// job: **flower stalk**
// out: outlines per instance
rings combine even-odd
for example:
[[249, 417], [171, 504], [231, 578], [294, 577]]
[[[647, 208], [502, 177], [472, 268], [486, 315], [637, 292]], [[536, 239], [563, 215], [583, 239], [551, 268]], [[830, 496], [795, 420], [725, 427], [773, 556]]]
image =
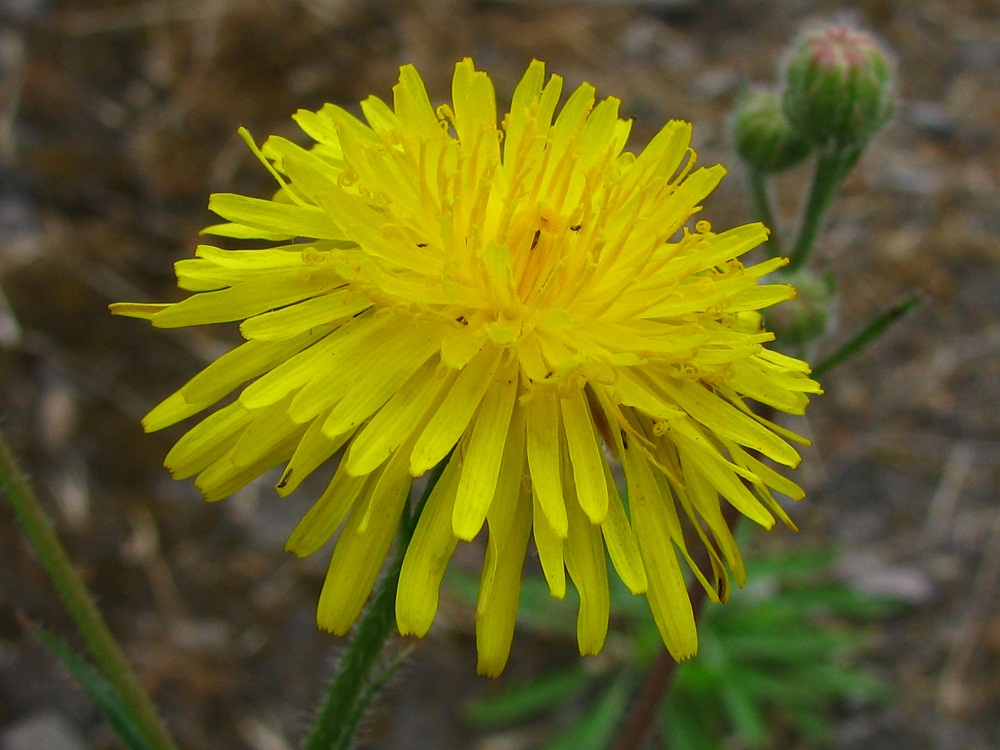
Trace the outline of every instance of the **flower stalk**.
[[405, 514], [397, 535], [397, 551], [391, 566], [376, 588], [375, 593], [358, 624], [344, 657], [321, 705], [309, 734], [303, 746], [303, 750], [350, 750], [357, 727], [378, 687], [397, 664], [393, 664], [382, 674], [373, 676], [395, 625], [395, 600], [402, 564], [417, 521], [443, 470], [443, 462], [432, 473], [412, 515]]
[[810, 192], [804, 208], [798, 236], [794, 247], [789, 254], [789, 263], [785, 270], [791, 272], [800, 269], [806, 262], [814, 247], [825, 216], [831, 205], [839, 185], [861, 155], [861, 147], [847, 147], [818, 155]]
[[357, 710], [370, 678], [379, 661], [394, 626], [394, 602], [403, 556], [398, 553], [389, 570], [377, 587], [375, 594], [358, 625], [335, 677], [332, 681], [309, 734], [303, 746], [303, 750], [332, 750], [336, 748], [349, 748], [364, 710]]

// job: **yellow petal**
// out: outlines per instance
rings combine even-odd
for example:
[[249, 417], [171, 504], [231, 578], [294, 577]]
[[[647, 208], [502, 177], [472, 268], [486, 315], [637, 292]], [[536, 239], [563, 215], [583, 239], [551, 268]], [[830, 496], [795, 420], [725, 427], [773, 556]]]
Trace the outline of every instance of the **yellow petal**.
[[170, 304], [154, 303], [113, 303], [108, 306], [111, 314], [143, 319], [150, 319], [156, 314], [170, 307]]
[[[229, 393], [239, 385], [269, 370], [322, 338], [330, 329], [319, 328], [282, 341], [268, 342], [249, 341], [225, 354], [203, 370], [179, 390], [187, 402], [194, 403], [213, 403]], [[153, 411], [146, 419], [153, 421]]]
[[437, 609], [441, 582], [447, 565], [458, 543], [452, 529], [452, 515], [459, 476], [460, 461], [453, 457], [444, 470], [421, 513], [403, 561], [396, 598], [396, 619], [401, 635], [425, 636], [432, 623]]
[[816, 387], [812, 392], [817, 392], [820, 388], [814, 381], [794, 376], [790, 373], [781, 371], [771, 366], [758, 357], [751, 360], [742, 360], [732, 363], [736, 375], [730, 387], [738, 388], [741, 393], [759, 402], [790, 414], [804, 414], [808, 399], [803, 392], [806, 388]]
[[252, 419], [252, 414], [237, 402], [225, 407], [207, 417], [185, 434], [168, 453], [164, 461], [172, 476], [177, 479], [185, 478], [201, 471], [229, 451]]
[[[514, 403], [518, 387], [518, 372], [516, 360], [512, 360], [499, 368], [475, 418], [466, 453], [463, 457], [463, 470], [459, 484], [453, 517], [454, 531], [459, 538], [468, 541], [478, 534], [494, 496], [501, 469], [501, 462], [508, 439]], [[523, 426], [520, 435], [523, 440]]]
[[525, 405], [527, 458], [533, 489], [537, 500], [554, 534], [560, 538], [565, 538], [568, 532], [568, 524], [563, 497], [560, 452], [561, 442], [558, 399], [554, 391], [548, 388], [541, 388], [535, 391], [530, 402]]
[[302, 245], [288, 245], [267, 249], [230, 251], [203, 244], [196, 248], [196, 258], [184, 259], [174, 264], [179, 288], [195, 291], [209, 291], [230, 287], [264, 273], [280, 270], [298, 269], [303, 272], [308, 266], [304, 258], [307, 248], [317, 253], [326, 252], [342, 243], [324, 241]]
[[712, 432], [759, 451], [773, 460], [788, 466], [796, 466], [800, 460], [799, 454], [779, 437], [751, 417], [739, 411], [722, 398], [698, 384], [675, 380], [671, 382], [665, 380], [660, 383], [664, 392], [674, 399], [680, 407]]
[[339, 402], [324, 423], [324, 430], [329, 434], [338, 434], [356, 428], [382, 406], [416, 372], [420, 370], [438, 348], [441, 336], [441, 325], [436, 322], [422, 322], [414, 324], [404, 320], [397, 324], [394, 331], [382, 341], [374, 342], [364, 352], [352, 357], [349, 364], [341, 365], [341, 375], [348, 383]]
[[321, 414], [316, 420], [309, 424], [276, 485], [276, 490], [280, 496], [285, 497], [296, 489], [302, 481], [323, 463], [332, 457], [349, 440], [350, 432], [334, 437], [327, 436], [323, 430], [323, 418]]
[[265, 471], [288, 459], [294, 450], [296, 438], [296, 434], [287, 434], [280, 441], [271, 445], [250, 464], [245, 466], [235, 463], [232, 449], [198, 474], [195, 480], [195, 484], [207, 502], [214, 502], [229, 496], [256, 478]]
[[387, 507], [391, 507], [392, 499], [405, 488], [407, 495], [412, 482], [412, 478], [407, 471], [406, 449], [392, 456], [383, 469], [377, 473], [377, 477], [371, 491], [361, 498], [359, 510], [363, 514], [357, 525], [356, 529], [359, 534], [367, 533], [369, 525], [376, 522], [374, 518], [385, 513]]
[[527, 128], [532, 121], [531, 116], [532, 110], [538, 106], [544, 80], [544, 63], [534, 59], [514, 90], [509, 114], [504, 123], [505, 134], [504, 145], [504, 169], [508, 171], [524, 163], [521, 150]]
[[[304, 150], [296, 150], [293, 145], [281, 145], [285, 152], [280, 163], [293, 186], [315, 204], [321, 205], [321, 198], [337, 187], [338, 173], [330, 168], [329, 164], [317, 156]], [[340, 225], [336, 223], [334, 231], [339, 231], [341, 237], [346, 234]], [[313, 236], [305, 233], [301, 236]]]
[[672, 178], [683, 160], [687, 156], [692, 130], [691, 124], [685, 121], [673, 120], [663, 126], [636, 158], [629, 171], [631, 180], [639, 180], [650, 172], [658, 176], [668, 179]]
[[593, 524], [599, 524], [603, 522], [608, 510], [608, 493], [604, 470], [605, 461], [593, 423], [585, 397], [581, 391], [560, 400], [563, 421], [577, 494], [580, 504]]
[[265, 455], [269, 453], [278, 445], [288, 440], [294, 440], [296, 446], [307, 428], [294, 422], [287, 415], [287, 406], [291, 399], [285, 400], [254, 414], [254, 418], [232, 449], [232, 460], [235, 466], [248, 467], [254, 465]]
[[206, 234], [237, 239], [247, 239], [280, 241], [295, 238], [286, 231], [269, 231], [231, 222], [227, 222], [208, 226], [201, 230], [201, 234]]
[[607, 633], [610, 611], [610, 599], [604, 550], [600, 529], [592, 524], [574, 497], [569, 497], [566, 502], [569, 521], [569, 533], [565, 543], [566, 567], [580, 595], [580, 605], [577, 622], [577, 637], [581, 655], [597, 654], [603, 646]]
[[288, 339], [310, 331], [316, 328], [340, 323], [372, 306], [368, 299], [348, 288], [343, 288], [276, 310], [263, 313], [247, 319], [240, 326], [240, 332], [247, 339], [272, 341]]
[[373, 487], [377, 477], [354, 477], [349, 475], [341, 465], [336, 472], [324, 492], [298, 524], [286, 542], [285, 549], [303, 557], [311, 554], [320, 548], [334, 533], [354, 506], [358, 498], [364, 494], [365, 489]]
[[428, 139], [440, 132], [437, 118], [432, 107], [422, 80], [414, 65], [403, 65], [400, 69], [399, 83], [393, 87], [395, 113], [404, 129], [413, 131], [418, 137]]
[[453, 386], [417, 441], [410, 458], [410, 471], [412, 475], [419, 476], [440, 462], [454, 446], [465, 431], [473, 414], [478, 407], [487, 389], [492, 382], [501, 357], [501, 352], [491, 347], [485, 347], [459, 374]]
[[365, 313], [319, 339], [309, 347], [289, 358], [250, 384], [241, 392], [239, 400], [247, 409], [259, 409], [277, 402], [292, 392], [315, 380], [325, 382], [325, 378], [319, 377], [329, 372], [329, 364], [337, 352], [350, 345], [350, 339], [365, 336], [375, 328], [372, 313]]
[[[337, 330], [335, 343], [325, 351], [322, 360], [313, 363], [312, 370], [302, 374], [308, 381], [295, 397], [288, 410], [293, 420], [300, 422], [309, 421], [325, 410], [342, 402], [347, 390], [365, 378], [379, 362], [379, 356], [392, 350], [399, 342], [401, 332], [394, 332], [396, 320], [394, 316], [357, 317]], [[323, 429], [331, 437], [354, 427], [349, 419], [330, 422], [329, 418]], [[413, 330], [411, 322], [402, 321], [403, 330]], [[394, 373], [390, 368], [383, 368], [383, 372]], [[241, 398], [245, 402], [246, 391]]]
[[605, 465], [605, 479], [608, 487], [609, 501], [608, 513], [601, 527], [612, 563], [621, 579], [633, 594], [643, 593], [647, 587], [647, 578], [636, 538], [629, 521], [609, 468]]
[[172, 394], [148, 413], [142, 420], [143, 429], [147, 432], [154, 432], [181, 421], [201, 411], [213, 403], [214, 399], [210, 401], [189, 403], [185, 398], [182, 392], [178, 391]]
[[[528, 491], [523, 479], [524, 457], [524, 441], [515, 437], [505, 446], [500, 475], [496, 491], [496, 502], [490, 505], [487, 517], [489, 524], [489, 544], [496, 549], [506, 548], [508, 536], [520, 521], [516, 514], [516, 510], [522, 503], [522, 494]], [[481, 609], [487, 605], [491, 595], [490, 588], [493, 572], [499, 561], [497, 557], [488, 558], [484, 565], [484, 572], [477, 607]], [[510, 432], [515, 436], [523, 433], [523, 411], [515, 409]]]
[[564, 542], [565, 536], [561, 537], [556, 534], [542, 508], [537, 493], [533, 493], [533, 535], [541, 567], [549, 588], [550, 595], [558, 599], [564, 599], [566, 592], [566, 581], [564, 559]]
[[[532, 519], [530, 499], [522, 488], [515, 503], [497, 504], [497, 510], [509, 515], [509, 519], [497, 521], [506, 528], [503, 547], [494, 544], [492, 531], [488, 542], [480, 589], [480, 599], [476, 615], [476, 635], [478, 656], [477, 671], [483, 675], [495, 677], [502, 672], [509, 656], [520, 595], [522, 570]], [[491, 530], [494, 521], [490, 518]]]
[[747, 578], [738, 545], [722, 512], [718, 493], [701, 474], [695, 473], [685, 479], [687, 483], [683, 496], [705, 522], [734, 577], [738, 585], [742, 586]]
[[324, 209], [284, 204], [228, 193], [212, 194], [208, 209], [233, 223], [250, 229], [265, 231], [271, 238], [292, 239], [298, 237], [306, 237], [316, 239], [348, 239]]
[[436, 363], [433, 357], [404, 384], [355, 437], [346, 458], [348, 471], [356, 475], [366, 474], [378, 467], [415, 431], [419, 430], [426, 422], [426, 414], [436, 408], [443, 396], [453, 384], [457, 373], [450, 372], [440, 377], [435, 373]]
[[299, 270], [272, 273], [251, 278], [227, 289], [197, 294], [154, 314], [150, 319], [154, 326], [164, 328], [211, 324], [238, 320], [301, 301], [327, 292], [339, 282], [333, 277], [304, 280]]
[[636, 371], [630, 368], [623, 371], [615, 386], [622, 404], [634, 407], [650, 417], [659, 420], [669, 420], [684, 416], [684, 413], [671, 404], [660, 391], [653, 387], [646, 378], [642, 378]]
[[737, 464], [753, 471], [760, 481], [752, 483], [757, 495], [768, 509], [784, 523], [789, 530], [797, 531], [797, 527], [785, 511], [781, 504], [773, 497], [769, 487], [783, 487], [789, 497], [796, 500], [804, 497], [804, 491], [797, 485], [754, 458], [730, 441], [723, 441], [727, 449]]
[[387, 104], [376, 96], [370, 96], [361, 102], [361, 109], [371, 128], [380, 135], [390, 135], [399, 129], [399, 121], [395, 114]]
[[496, 131], [497, 117], [495, 95], [492, 83], [487, 75], [483, 72], [475, 70], [471, 59], [467, 58], [455, 65], [452, 90], [456, 132], [460, 142], [472, 144], [474, 135], [485, 129]]
[[658, 629], [669, 652], [677, 661], [689, 658], [697, 651], [697, 635], [693, 611], [687, 591], [687, 586], [670, 539], [671, 533], [664, 507], [664, 498], [660, 497], [649, 465], [645, 458], [633, 450], [626, 450], [625, 469], [629, 487], [629, 497], [633, 523], [648, 579], [647, 597]]
[[579, 144], [580, 160], [577, 165], [578, 170], [585, 171], [604, 159], [615, 157], [623, 142], [615, 148], [613, 141], [618, 120], [618, 111], [621, 100], [611, 97], [598, 103], [588, 118]]
[[391, 482], [391, 492], [386, 492], [380, 499], [379, 512], [371, 515], [364, 533], [358, 532], [363, 514], [361, 505], [355, 507], [338, 539], [325, 580], [317, 610], [317, 623], [320, 628], [342, 636], [347, 632], [358, 616], [370, 593], [394, 538], [409, 489], [409, 478], [404, 471], [402, 477]]
[[340, 153], [339, 139], [336, 128], [331, 116], [332, 105], [325, 105], [318, 113], [300, 109], [293, 117], [295, 121], [304, 132], [319, 143]]
[[459, 370], [465, 367], [469, 362], [483, 347], [487, 339], [485, 327], [481, 327], [471, 332], [466, 325], [460, 325], [455, 328], [451, 328], [444, 333], [441, 346], [441, 360], [444, 365], [454, 370]]
[[749, 490], [739, 477], [744, 474], [752, 481], [760, 481], [755, 476], [724, 459], [719, 452], [710, 445], [698, 434], [694, 428], [683, 421], [678, 420], [670, 426], [670, 433], [673, 437], [686, 472], [697, 471], [735, 507], [744, 515], [765, 528], [771, 528], [774, 523], [774, 517]]

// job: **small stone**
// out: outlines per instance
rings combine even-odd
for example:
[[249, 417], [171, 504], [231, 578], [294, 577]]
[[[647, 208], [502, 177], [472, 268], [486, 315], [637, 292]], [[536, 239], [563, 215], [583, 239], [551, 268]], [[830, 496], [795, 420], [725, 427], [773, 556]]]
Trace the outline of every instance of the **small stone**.
[[853, 589], [862, 593], [885, 598], [914, 605], [927, 604], [936, 594], [934, 585], [928, 576], [922, 571], [914, 567], [888, 563], [876, 554], [855, 553], [838, 561], [837, 570]]
[[941, 103], [923, 100], [911, 103], [905, 113], [905, 119], [924, 134], [939, 140], [949, 140], [955, 136], [957, 128], [957, 120]]
[[0, 750], [86, 750], [86, 744], [74, 727], [62, 716], [53, 712], [44, 712], [31, 715], [0, 731]]

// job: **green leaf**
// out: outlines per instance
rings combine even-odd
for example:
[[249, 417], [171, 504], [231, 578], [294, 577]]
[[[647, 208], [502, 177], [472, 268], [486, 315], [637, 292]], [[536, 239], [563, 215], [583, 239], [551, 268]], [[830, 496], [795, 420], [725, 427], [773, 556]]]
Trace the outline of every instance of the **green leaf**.
[[[663, 747], [680, 750], [722, 750], [722, 743], [715, 730], [720, 726], [717, 718], [719, 714], [714, 704], [700, 700], [690, 701], [679, 696], [674, 690], [664, 703], [659, 715], [660, 731], [664, 739]], [[680, 669], [675, 675], [680, 678]], [[682, 667], [693, 663], [688, 661]]]
[[604, 692], [594, 708], [574, 725], [572, 729], [547, 746], [546, 750], [603, 750], [609, 743], [616, 729], [631, 694], [631, 681], [626, 679], [618, 679]]
[[825, 692], [833, 696], [847, 696], [870, 700], [886, 699], [891, 693], [889, 686], [881, 680], [854, 669], [839, 666], [829, 663], [817, 665], [809, 671], [808, 677], [810, 685], [819, 692]]
[[923, 301], [919, 295], [913, 295], [879, 315], [835, 352], [814, 368], [812, 376], [816, 378], [820, 377], [844, 361], [856, 355], [871, 343], [877, 339], [894, 323]]
[[500, 694], [473, 701], [467, 704], [465, 711], [466, 718], [472, 723], [478, 725], [495, 725], [521, 721], [546, 712], [554, 707], [567, 702], [570, 698], [586, 689], [597, 677], [578, 669], [549, 675], [512, 688]]
[[100, 672], [56, 637], [41, 628], [36, 628], [34, 632], [46, 648], [62, 662], [92, 700], [105, 719], [126, 746], [132, 750], [150, 750], [153, 746], [147, 742], [139, 725], [129, 713], [127, 705]]
[[753, 699], [750, 686], [743, 682], [731, 678], [720, 684], [722, 700], [729, 718], [736, 731], [746, 744], [752, 748], [761, 748], [766, 747], [770, 739], [768, 724], [762, 713], [761, 708]]
[[809, 706], [803, 707], [792, 704], [786, 704], [783, 708], [787, 713], [791, 722], [795, 727], [812, 745], [821, 746], [827, 746], [832, 733], [832, 727], [829, 721], [824, 717], [820, 708], [816, 706]]
[[[820, 631], [810, 632], [804, 630], [800, 632], [787, 631], [775, 634], [752, 632], [741, 635], [729, 634], [725, 640], [725, 646], [731, 659], [748, 660], [768, 660], [779, 663], [796, 664], [808, 663], [812, 660], [821, 660], [827, 657], [838, 644], [831, 634]], [[801, 624], [806, 627], [806, 623]]]
[[[779, 576], [786, 580], [798, 579], [824, 572], [835, 560], [836, 555], [832, 549], [804, 549], [785, 552], [781, 554], [757, 558], [747, 563], [748, 579], [752, 580], [764, 576]], [[749, 540], [741, 543], [746, 544]]]

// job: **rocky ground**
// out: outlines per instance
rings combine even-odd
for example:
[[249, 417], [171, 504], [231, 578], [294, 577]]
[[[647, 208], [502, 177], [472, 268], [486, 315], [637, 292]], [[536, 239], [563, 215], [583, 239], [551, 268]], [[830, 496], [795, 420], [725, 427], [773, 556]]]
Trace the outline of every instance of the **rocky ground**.
[[[638, 147], [668, 118], [691, 119], [701, 162], [734, 164], [725, 118], [743, 85], [773, 77], [782, 49], [804, 22], [847, 16], [878, 33], [897, 53], [902, 105], [843, 189], [820, 251], [843, 291], [831, 347], [887, 306], [917, 291], [926, 301], [880, 343], [827, 378], [806, 426], [815, 441], [800, 472], [811, 496], [794, 510], [801, 534], [776, 531], [777, 545], [837, 544], [844, 581], [908, 601], [905, 610], [878, 626], [870, 666], [895, 686], [889, 705], [844, 707], [837, 720], [836, 746], [851, 749], [984, 750], [1000, 746], [1000, 514], [996, 490], [1000, 473], [1000, 5], [994, 0], [661, 0], [564, 4], [546, 0], [472, 3], [460, 0], [0, 0], [0, 418], [87, 581], [185, 748], [279, 750], [293, 745], [340, 643], [314, 629], [313, 613], [325, 560], [298, 561], [282, 551], [283, 539], [310, 499], [277, 500], [263, 482], [218, 505], [205, 505], [188, 482], [173, 483], [159, 464], [178, 431], [143, 436], [137, 419], [234, 340], [232, 329], [162, 332], [106, 314], [111, 301], [176, 299], [171, 264], [191, 254], [213, 190], [266, 195], [269, 179], [234, 132], [243, 124], [257, 137], [295, 133], [289, 114], [330, 101], [350, 105], [371, 93], [387, 96], [401, 62], [417, 63], [435, 100], [445, 100], [452, 65], [466, 54], [491, 73], [504, 100], [530, 58], [538, 57], [573, 84], [586, 80], [622, 99]], [[7, 509], [0, 509], [0, 744], [7, 748], [116, 747], [84, 697], [24, 629], [18, 614], [72, 638], [71, 627]], [[538, 746], [547, 724], [497, 734], [475, 731], [462, 721], [463, 700], [498, 689], [475, 673], [470, 613], [458, 601], [448, 601], [437, 628], [402, 673], [370, 735], [378, 748], [524, 748]], [[572, 645], [526, 634], [519, 636], [504, 685], [531, 676], [572, 653]], [[749, 219], [736, 166], [710, 203], [711, 219], [729, 226]], [[805, 169], [785, 178], [781, 195], [790, 206], [805, 187]]]

